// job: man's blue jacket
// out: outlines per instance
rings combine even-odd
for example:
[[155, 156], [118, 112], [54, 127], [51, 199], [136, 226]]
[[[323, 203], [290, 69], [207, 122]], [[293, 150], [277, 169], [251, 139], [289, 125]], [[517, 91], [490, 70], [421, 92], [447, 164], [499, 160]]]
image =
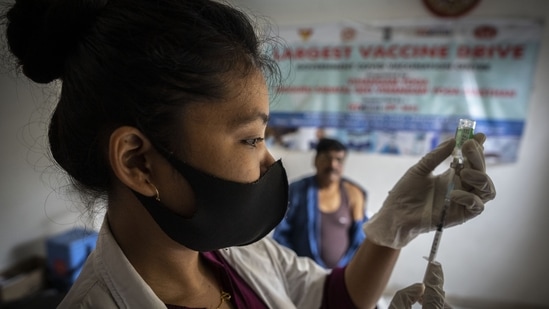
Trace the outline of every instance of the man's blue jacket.
[[[318, 206], [318, 186], [315, 176], [310, 176], [301, 179], [290, 184], [289, 191], [289, 197], [290, 201], [288, 210], [285, 217], [275, 229], [272, 237], [281, 244], [295, 251], [297, 255], [310, 257], [320, 265], [326, 267], [320, 255], [320, 212]], [[349, 242], [349, 247], [338, 263], [337, 267], [345, 266], [350, 260], [358, 248], [365, 238], [362, 226], [368, 219], [365, 213], [363, 221], [354, 221], [350, 229]], [[343, 177], [342, 181], [352, 182], [362, 190], [366, 201], [366, 191], [355, 183]]]

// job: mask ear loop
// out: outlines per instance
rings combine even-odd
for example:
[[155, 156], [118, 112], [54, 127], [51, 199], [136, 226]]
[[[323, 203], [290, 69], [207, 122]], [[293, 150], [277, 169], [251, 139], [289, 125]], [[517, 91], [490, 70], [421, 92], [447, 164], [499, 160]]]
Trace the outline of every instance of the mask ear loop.
[[148, 180], [146, 180], [148, 184], [149, 183], [154, 189], [155, 191], [155, 198], [158, 202], [162, 201], [160, 199], [159, 189], [158, 191], [157, 187]]

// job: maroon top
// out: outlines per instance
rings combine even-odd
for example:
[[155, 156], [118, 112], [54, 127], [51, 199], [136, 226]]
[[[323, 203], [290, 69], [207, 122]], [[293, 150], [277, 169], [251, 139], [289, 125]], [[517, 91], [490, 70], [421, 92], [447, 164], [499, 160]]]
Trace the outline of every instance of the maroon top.
[[349, 248], [350, 240], [350, 230], [354, 222], [351, 213], [349, 199], [343, 182], [341, 180], [339, 188], [341, 198], [339, 207], [335, 211], [329, 212], [320, 211], [320, 252], [322, 260], [328, 269], [336, 267]]
[[[230, 301], [235, 308], [253, 308], [255, 309], [268, 308], [265, 304], [250, 287], [226, 261], [217, 251], [200, 253], [201, 255], [213, 268], [217, 272], [223, 291], [228, 292], [231, 296]], [[343, 309], [347, 308], [352, 309], [356, 308], [352, 302], [345, 286], [344, 277], [344, 268], [335, 268], [327, 278], [324, 287], [324, 295], [320, 309], [327, 309], [332, 308]], [[167, 304], [167, 309], [196, 309]]]

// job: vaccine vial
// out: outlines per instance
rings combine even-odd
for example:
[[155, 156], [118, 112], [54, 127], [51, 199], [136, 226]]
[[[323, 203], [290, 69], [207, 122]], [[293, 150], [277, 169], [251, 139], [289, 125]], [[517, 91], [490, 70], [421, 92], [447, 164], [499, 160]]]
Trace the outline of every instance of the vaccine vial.
[[456, 129], [455, 136], [456, 144], [452, 155], [453, 159], [451, 166], [457, 170], [461, 169], [463, 166], [463, 157], [461, 149], [463, 144], [469, 139], [473, 138], [475, 126], [476, 126], [476, 121], [468, 119], [459, 119], [458, 125]]

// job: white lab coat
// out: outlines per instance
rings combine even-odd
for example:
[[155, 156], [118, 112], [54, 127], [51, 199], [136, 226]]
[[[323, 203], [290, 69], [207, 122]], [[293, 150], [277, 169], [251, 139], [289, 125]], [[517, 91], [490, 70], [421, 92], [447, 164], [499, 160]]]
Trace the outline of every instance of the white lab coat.
[[[302, 309], [313, 308], [319, 308], [322, 300], [324, 282], [329, 271], [322, 268], [316, 264], [310, 259], [297, 257], [292, 251], [278, 244], [269, 237], [265, 238], [253, 244], [241, 247], [234, 247], [220, 250], [223, 256], [228, 262], [249, 285], [266, 304], [270, 308], [298, 308]], [[154, 293], [129, 262], [115, 240], [105, 219], [101, 228], [95, 250], [90, 255], [85, 264], [79, 277], [63, 301], [58, 308], [99, 308], [103, 309], [118, 308], [145, 308], [150, 309], [159, 308], [166, 309], [165, 305]]]

